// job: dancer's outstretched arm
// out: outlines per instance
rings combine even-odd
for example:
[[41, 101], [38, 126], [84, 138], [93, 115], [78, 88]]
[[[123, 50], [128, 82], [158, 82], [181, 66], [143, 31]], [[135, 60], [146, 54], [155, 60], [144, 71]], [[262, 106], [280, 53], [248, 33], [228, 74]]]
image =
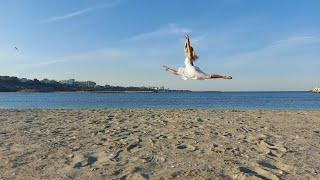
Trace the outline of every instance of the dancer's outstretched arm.
[[190, 59], [192, 59], [192, 53], [191, 55], [192, 52], [191, 51], [190, 40], [188, 35], [186, 35], [185, 45], [184, 48], [185, 52], [185, 56], [189, 58]]
[[163, 68], [164, 66], [165, 70], [173, 74], [178, 75], [178, 71], [174, 69], [164, 65]]
[[187, 35], [186, 37], [184, 47], [184, 51], [187, 52], [188, 50], [188, 44]]

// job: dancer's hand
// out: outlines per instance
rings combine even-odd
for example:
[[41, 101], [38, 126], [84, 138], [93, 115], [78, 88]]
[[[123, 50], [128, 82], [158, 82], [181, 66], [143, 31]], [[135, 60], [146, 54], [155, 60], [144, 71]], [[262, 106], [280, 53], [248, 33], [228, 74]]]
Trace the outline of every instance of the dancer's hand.
[[189, 39], [189, 35], [187, 33], [185, 37], [187, 38], [185, 39]]

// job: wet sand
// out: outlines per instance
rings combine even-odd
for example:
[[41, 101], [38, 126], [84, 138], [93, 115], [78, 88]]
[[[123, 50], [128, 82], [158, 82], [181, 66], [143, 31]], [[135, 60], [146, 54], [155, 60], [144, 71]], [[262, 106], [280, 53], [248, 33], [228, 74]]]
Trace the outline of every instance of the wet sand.
[[165, 179], [320, 179], [320, 112], [292, 112], [212, 110], [156, 110], [152, 109], [138, 110], [0, 110], [0, 179]]

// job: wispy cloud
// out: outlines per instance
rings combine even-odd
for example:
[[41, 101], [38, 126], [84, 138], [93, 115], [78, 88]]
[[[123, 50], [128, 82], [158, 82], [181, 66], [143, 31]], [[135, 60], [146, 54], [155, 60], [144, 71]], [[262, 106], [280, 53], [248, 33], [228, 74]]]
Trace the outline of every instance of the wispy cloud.
[[52, 60], [40, 62], [32, 63], [24, 64], [19, 68], [25, 69], [30, 68], [34, 68], [38, 67], [47, 66], [58, 63], [63, 62], [67, 61], [66, 60], [60, 59], [56, 60]]
[[125, 39], [125, 41], [135, 41], [144, 40], [157, 37], [160, 37], [164, 35], [168, 35], [172, 34], [181, 36], [191, 32], [191, 29], [179, 26], [179, 25], [172, 23], [169, 24], [154, 31], [149, 32], [136, 35], [133, 36], [129, 38]]
[[280, 40], [273, 43], [272, 46], [281, 46], [290, 47], [303, 45], [307, 45], [311, 44], [320, 43], [320, 38], [316, 36], [302, 35], [298, 36], [293, 36], [286, 39]]
[[[150, 63], [149, 64], [155, 63], [160, 58], [167, 59], [171, 60], [175, 54], [173, 49], [176, 48], [173, 42], [178, 43], [179, 41], [179, 36], [183, 36], [187, 33], [192, 31], [188, 28], [182, 27], [176, 24], [168, 24], [164, 26], [151, 32], [136, 35], [126, 39], [122, 40], [119, 42], [115, 42], [115, 46], [111, 47], [111, 46], [89, 51], [75, 54], [67, 56], [47, 59], [46, 60], [42, 59], [36, 62], [28, 63], [22, 65], [21, 68], [24, 69], [28, 69], [51, 66], [51, 65], [60, 64], [71, 62], [85, 62], [94, 59], [95, 62], [112, 61], [119, 61], [132, 62], [135, 60], [141, 60], [141, 58], [148, 59]], [[155, 46], [159, 46], [159, 41], [156, 44], [152, 41], [157, 39], [158, 38], [165, 39], [166, 46], [161, 51]], [[207, 35], [203, 35], [198, 37], [194, 36], [193, 38], [195, 42], [201, 41]], [[138, 45], [132, 46], [132, 42], [136, 43], [136, 41], [142, 42]], [[176, 46], [183, 55], [181, 48], [183, 45], [182, 43], [181, 46]], [[173, 35], [174, 38], [168, 40], [168, 35]], [[170, 42], [171, 45], [167, 45], [169, 40]], [[152, 42], [148, 42], [151, 40]]]
[[119, 49], [113, 48], [103, 48], [105, 49], [100, 49], [87, 52], [80, 53], [62, 57], [52, 58], [31, 63], [27, 63], [20, 66], [23, 69], [36, 68], [46, 66], [54, 65], [54, 64], [70, 62], [75, 61], [86, 61], [91, 59], [108, 61], [116, 59], [118, 60], [119, 59], [128, 58], [126, 51], [123, 51]]
[[119, 0], [113, 0], [108, 3], [103, 4], [99, 6], [91, 7], [79, 10], [72, 12], [70, 12], [66, 14], [58, 16], [56, 16], [44, 19], [45, 20], [40, 21], [40, 23], [48, 23], [63, 20], [68, 19], [79, 16], [89, 13], [97, 9], [108, 7], [114, 6], [118, 4], [121, 1]]
[[253, 51], [245, 52], [234, 55], [224, 58], [226, 63], [224, 65], [227, 67], [232, 68], [230, 67], [236, 68], [234, 67], [244, 66], [250, 63], [255, 62], [257, 63], [265, 60], [272, 61], [270, 60], [280, 59], [285, 57], [288, 58], [294, 56], [295, 52], [295, 50], [299, 50], [313, 46], [313, 45], [320, 46], [320, 38], [317, 36], [309, 36], [305, 35], [301, 36], [297, 36], [292, 36], [281, 40], [275, 41], [259, 49]]
[[84, 9], [73, 12], [60, 16], [51, 17], [43, 20], [42, 19], [41, 23], [46, 23], [62, 20], [67, 19], [78, 16], [88, 13], [93, 10], [95, 9], [93, 8], [88, 8]]

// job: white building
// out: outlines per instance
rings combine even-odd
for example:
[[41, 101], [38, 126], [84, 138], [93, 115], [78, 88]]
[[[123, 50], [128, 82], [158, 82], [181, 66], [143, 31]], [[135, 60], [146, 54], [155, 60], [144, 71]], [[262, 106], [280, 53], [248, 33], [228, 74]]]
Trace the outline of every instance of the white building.
[[96, 83], [91, 81], [85, 81], [81, 82], [77, 82], [77, 84], [83, 87], [94, 88], [96, 85]]
[[320, 93], [320, 88], [315, 88], [311, 90], [311, 92], [318, 93]]
[[152, 87], [152, 89], [157, 90], [165, 90], [165, 87], [163, 86], [159, 87]]
[[68, 79], [70, 80], [65, 80], [59, 81], [60, 83], [68, 86], [75, 86], [75, 79]]

